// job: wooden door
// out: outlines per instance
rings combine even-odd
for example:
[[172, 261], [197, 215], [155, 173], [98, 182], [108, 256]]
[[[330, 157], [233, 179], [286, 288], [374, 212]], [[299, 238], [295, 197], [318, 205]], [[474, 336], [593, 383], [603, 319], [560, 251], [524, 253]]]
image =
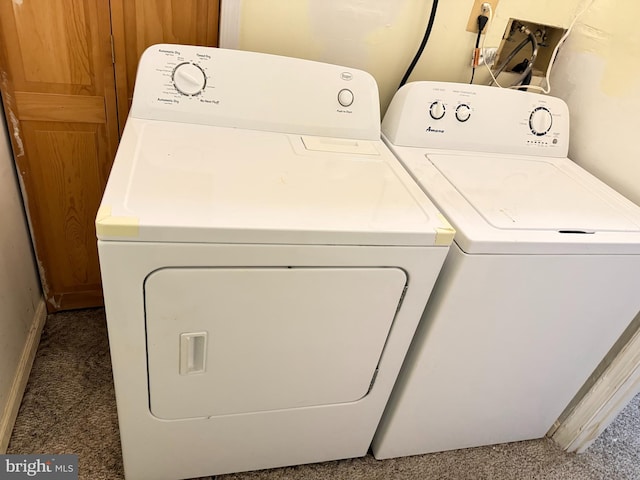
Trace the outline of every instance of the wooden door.
[[94, 220], [118, 142], [118, 126], [111, 42], [109, 0], [0, 0], [0, 86], [16, 162], [20, 177], [47, 306], [50, 312], [102, 304], [101, 284], [97, 254]]
[[218, 46], [219, 0], [111, 0], [111, 9], [116, 65], [116, 79], [120, 128], [123, 129], [131, 103], [139, 57], [148, 46], [159, 43], [171, 43], [210, 46]]

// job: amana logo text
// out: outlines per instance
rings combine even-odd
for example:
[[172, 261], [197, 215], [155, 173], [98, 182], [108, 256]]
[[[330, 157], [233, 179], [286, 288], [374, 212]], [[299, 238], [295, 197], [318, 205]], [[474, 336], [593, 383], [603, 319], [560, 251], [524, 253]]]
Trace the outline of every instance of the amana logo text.
[[439, 133], [444, 133], [444, 130], [442, 129], [434, 129], [429, 126], [426, 130], [426, 132]]

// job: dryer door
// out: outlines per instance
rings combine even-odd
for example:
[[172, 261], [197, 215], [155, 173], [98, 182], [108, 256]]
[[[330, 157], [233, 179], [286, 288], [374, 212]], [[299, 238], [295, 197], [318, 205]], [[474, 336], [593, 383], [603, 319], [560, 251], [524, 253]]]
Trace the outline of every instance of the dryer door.
[[165, 268], [150, 274], [145, 283], [145, 298], [150, 407], [155, 416], [166, 419], [204, 417], [332, 404], [356, 401], [367, 394], [407, 281], [405, 272], [396, 268]]

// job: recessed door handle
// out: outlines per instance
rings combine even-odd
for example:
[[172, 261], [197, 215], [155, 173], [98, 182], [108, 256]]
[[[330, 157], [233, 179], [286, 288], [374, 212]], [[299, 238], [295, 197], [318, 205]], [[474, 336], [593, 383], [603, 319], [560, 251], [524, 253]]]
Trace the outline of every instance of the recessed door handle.
[[207, 332], [192, 332], [190, 333], [182, 333], [180, 336], [180, 362], [179, 371], [180, 375], [188, 375], [204, 373], [206, 368], [207, 334]]

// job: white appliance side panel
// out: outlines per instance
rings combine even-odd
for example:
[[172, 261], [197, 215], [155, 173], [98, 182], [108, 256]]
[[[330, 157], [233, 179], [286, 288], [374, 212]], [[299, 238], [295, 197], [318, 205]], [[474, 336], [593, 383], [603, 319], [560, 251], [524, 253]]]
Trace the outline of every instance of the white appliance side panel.
[[616, 340], [640, 309], [637, 287], [640, 283], [640, 256], [572, 255], [466, 255], [454, 245], [451, 249], [420, 324], [373, 443], [373, 454], [380, 459], [523, 440], [543, 437]]
[[[332, 404], [355, 401], [367, 395], [407, 279], [405, 272], [397, 268], [286, 268], [165, 268], [152, 273], [145, 282], [146, 316], [151, 412], [162, 419], [205, 417]], [[190, 344], [189, 336], [200, 342]]]

